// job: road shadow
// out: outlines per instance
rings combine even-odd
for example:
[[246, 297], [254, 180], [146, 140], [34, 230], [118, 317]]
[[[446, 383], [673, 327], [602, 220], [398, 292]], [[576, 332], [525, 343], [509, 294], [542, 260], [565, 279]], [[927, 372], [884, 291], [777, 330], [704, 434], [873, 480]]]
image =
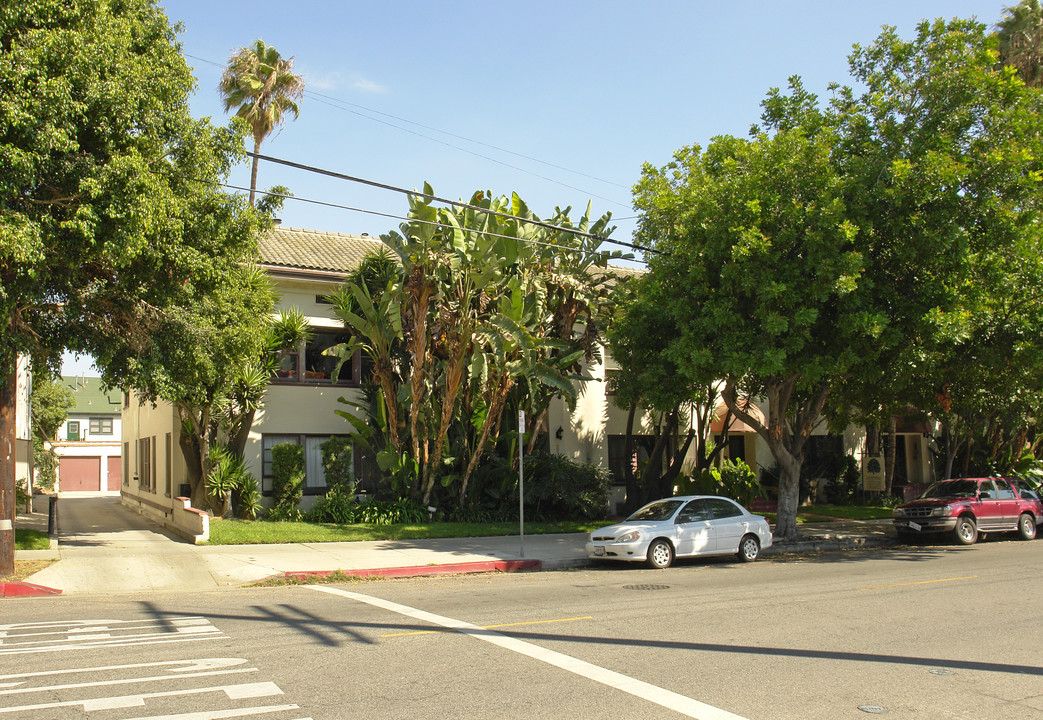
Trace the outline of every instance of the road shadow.
[[[568, 643], [604, 647], [612, 646], [744, 655], [753, 658], [777, 657], [923, 667], [927, 669], [970, 670], [983, 672], [1006, 673], [1043, 677], [1043, 667], [1024, 664], [991, 662], [935, 657], [783, 647], [617, 637], [603, 637], [560, 633], [532, 632], [502, 628], [449, 628], [425, 623], [401, 622], [372, 622], [344, 619], [326, 619], [287, 602], [274, 606], [253, 605], [248, 612], [206, 613], [210, 621], [228, 620], [275, 625], [298, 632], [317, 644], [329, 647], [340, 647], [352, 642], [373, 645], [391, 641], [400, 636], [431, 635], [454, 632], [475, 636], [504, 636], [535, 643]], [[139, 603], [150, 616], [166, 622], [180, 615], [162, 611], [147, 600]]]

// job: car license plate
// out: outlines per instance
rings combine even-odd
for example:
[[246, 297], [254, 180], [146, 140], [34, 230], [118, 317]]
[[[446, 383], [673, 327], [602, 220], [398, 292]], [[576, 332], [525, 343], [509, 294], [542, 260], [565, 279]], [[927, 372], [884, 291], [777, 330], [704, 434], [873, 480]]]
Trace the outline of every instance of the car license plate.
[[914, 529], [912, 530], [920, 531], [922, 528], [922, 526], [915, 522], [911, 521], [908, 524], [909, 528]]
[[601, 546], [595, 546], [594, 549], [594, 555], [597, 556], [604, 556], [605, 554], [605, 547]]

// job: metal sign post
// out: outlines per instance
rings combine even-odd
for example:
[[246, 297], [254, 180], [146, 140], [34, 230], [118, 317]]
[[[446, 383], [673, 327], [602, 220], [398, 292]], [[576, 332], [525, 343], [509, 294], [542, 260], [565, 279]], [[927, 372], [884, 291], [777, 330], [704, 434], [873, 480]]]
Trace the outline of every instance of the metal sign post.
[[525, 554], [524, 547], [524, 469], [523, 471], [524, 460], [525, 411], [520, 409], [518, 414], [519, 418], [519, 525], [520, 547], [520, 557], [524, 558]]

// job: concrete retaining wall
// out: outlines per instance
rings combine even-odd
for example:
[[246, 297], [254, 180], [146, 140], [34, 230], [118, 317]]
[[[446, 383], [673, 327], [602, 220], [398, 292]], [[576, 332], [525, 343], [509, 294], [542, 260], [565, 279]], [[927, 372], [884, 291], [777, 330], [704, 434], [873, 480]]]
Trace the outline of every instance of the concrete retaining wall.
[[126, 493], [121, 493], [121, 503], [138, 512], [179, 536], [195, 544], [203, 544], [209, 540], [209, 515], [205, 512], [192, 507], [189, 497], [178, 497], [174, 499], [177, 504], [173, 507], [150, 501], [146, 498]]

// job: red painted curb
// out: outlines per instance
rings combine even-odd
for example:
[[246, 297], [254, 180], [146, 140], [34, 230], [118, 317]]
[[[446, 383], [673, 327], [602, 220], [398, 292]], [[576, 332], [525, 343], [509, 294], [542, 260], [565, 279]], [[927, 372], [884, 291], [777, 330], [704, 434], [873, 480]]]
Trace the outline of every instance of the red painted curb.
[[532, 560], [502, 561], [498, 560], [439, 565], [367, 569], [357, 570], [290, 571], [285, 573], [285, 577], [304, 579], [308, 577], [325, 577], [338, 572], [350, 577], [410, 577], [493, 572], [539, 571], [542, 567], [541, 560]]
[[0, 597], [32, 597], [60, 595], [63, 590], [50, 588], [29, 583], [21, 582], [0, 582]]

